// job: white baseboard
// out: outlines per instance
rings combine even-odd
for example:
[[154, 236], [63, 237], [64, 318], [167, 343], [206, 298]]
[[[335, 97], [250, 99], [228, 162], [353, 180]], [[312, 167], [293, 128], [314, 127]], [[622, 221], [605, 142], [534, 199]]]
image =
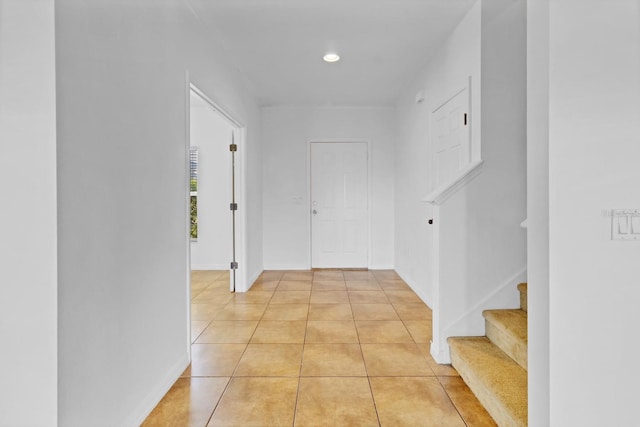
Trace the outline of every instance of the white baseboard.
[[231, 266], [227, 263], [228, 264], [192, 264], [191, 267], [192, 270], [229, 270]]
[[261, 274], [262, 274], [263, 270], [258, 270], [256, 271], [247, 277], [247, 287], [246, 291], [249, 291], [255, 282]]
[[181, 357], [159, 382], [157, 386], [144, 398], [138, 407], [127, 419], [122, 425], [126, 426], [137, 427], [141, 425], [146, 418], [165, 395], [188, 366], [190, 362], [190, 358], [189, 353], [185, 353], [183, 357]]
[[444, 349], [437, 346], [436, 342], [432, 342], [430, 348], [430, 353], [434, 360], [439, 364], [451, 364], [450, 353], [448, 345]]
[[419, 288], [413, 279], [410, 279], [400, 272], [396, 271], [396, 272], [400, 277], [429, 308], [432, 307], [430, 298]]
[[368, 267], [369, 270], [394, 270], [395, 268], [395, 266], [391, 264], [376, 264]]

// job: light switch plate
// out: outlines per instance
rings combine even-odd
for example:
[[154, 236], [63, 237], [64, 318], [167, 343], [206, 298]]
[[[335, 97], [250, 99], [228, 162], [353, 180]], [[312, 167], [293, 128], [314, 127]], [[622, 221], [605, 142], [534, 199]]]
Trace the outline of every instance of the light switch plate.
[[640, 209], [615, 209], [611, 211], [611, 227], [612, 232], [611, 237], [612, 240], [640, 240]]

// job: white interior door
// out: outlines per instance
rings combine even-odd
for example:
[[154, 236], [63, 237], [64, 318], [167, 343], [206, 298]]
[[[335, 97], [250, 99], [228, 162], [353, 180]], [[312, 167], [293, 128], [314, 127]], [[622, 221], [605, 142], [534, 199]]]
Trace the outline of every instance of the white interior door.
[[311, 143], [311, 214], [312, 268], [366, 268], [368, 263], [368, 190], [367, 143]]
[[435, 188], [451, 183], [461, 169], [469, 163], [470, 159], [469, 118], [469, 99], [468, 90], [465, 88], [432, 112], [432, 135], [434, 151], [433, 156], [434, 184]]

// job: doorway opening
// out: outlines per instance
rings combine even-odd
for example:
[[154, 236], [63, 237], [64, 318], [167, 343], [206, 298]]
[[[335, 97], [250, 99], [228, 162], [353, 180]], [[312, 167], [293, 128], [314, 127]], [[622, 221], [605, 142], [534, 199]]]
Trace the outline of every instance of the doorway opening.
[[188, 260], [190, 272], [220, 272], [222, 277], [229, 277], [229, 292], [246, 291], [244, 280], [244, 247], [243, 241], [244, 209], [244, 192], [242, 176], [242, 160], [244, 129], [240, 123], [194, 85], [189, 84], [188, 133], [188, 183], [189, 193], [187, 199], [189, 222], [188, 226], [189, 252]]

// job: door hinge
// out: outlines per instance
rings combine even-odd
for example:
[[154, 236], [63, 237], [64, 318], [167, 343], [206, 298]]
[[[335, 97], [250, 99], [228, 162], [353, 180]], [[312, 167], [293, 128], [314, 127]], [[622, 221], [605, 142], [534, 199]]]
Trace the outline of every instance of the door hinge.
[[230, 203], [230, 210], [233, 211], [237, 211], [238, 209], [238, 204], [236, 203]]
[[464, 113], [464, 124], [466, 127], [467, 123], [467, 113]]
[[238, 263], [234, 261], [233, 260], [230, 264], [230, 269], [233, 270], [237, 270], [238, 268]]
[[232, 144], [234, 143], [230, 144], [229, 149], [232, 152], [236, 152], [237, 150], [237, 144]]

